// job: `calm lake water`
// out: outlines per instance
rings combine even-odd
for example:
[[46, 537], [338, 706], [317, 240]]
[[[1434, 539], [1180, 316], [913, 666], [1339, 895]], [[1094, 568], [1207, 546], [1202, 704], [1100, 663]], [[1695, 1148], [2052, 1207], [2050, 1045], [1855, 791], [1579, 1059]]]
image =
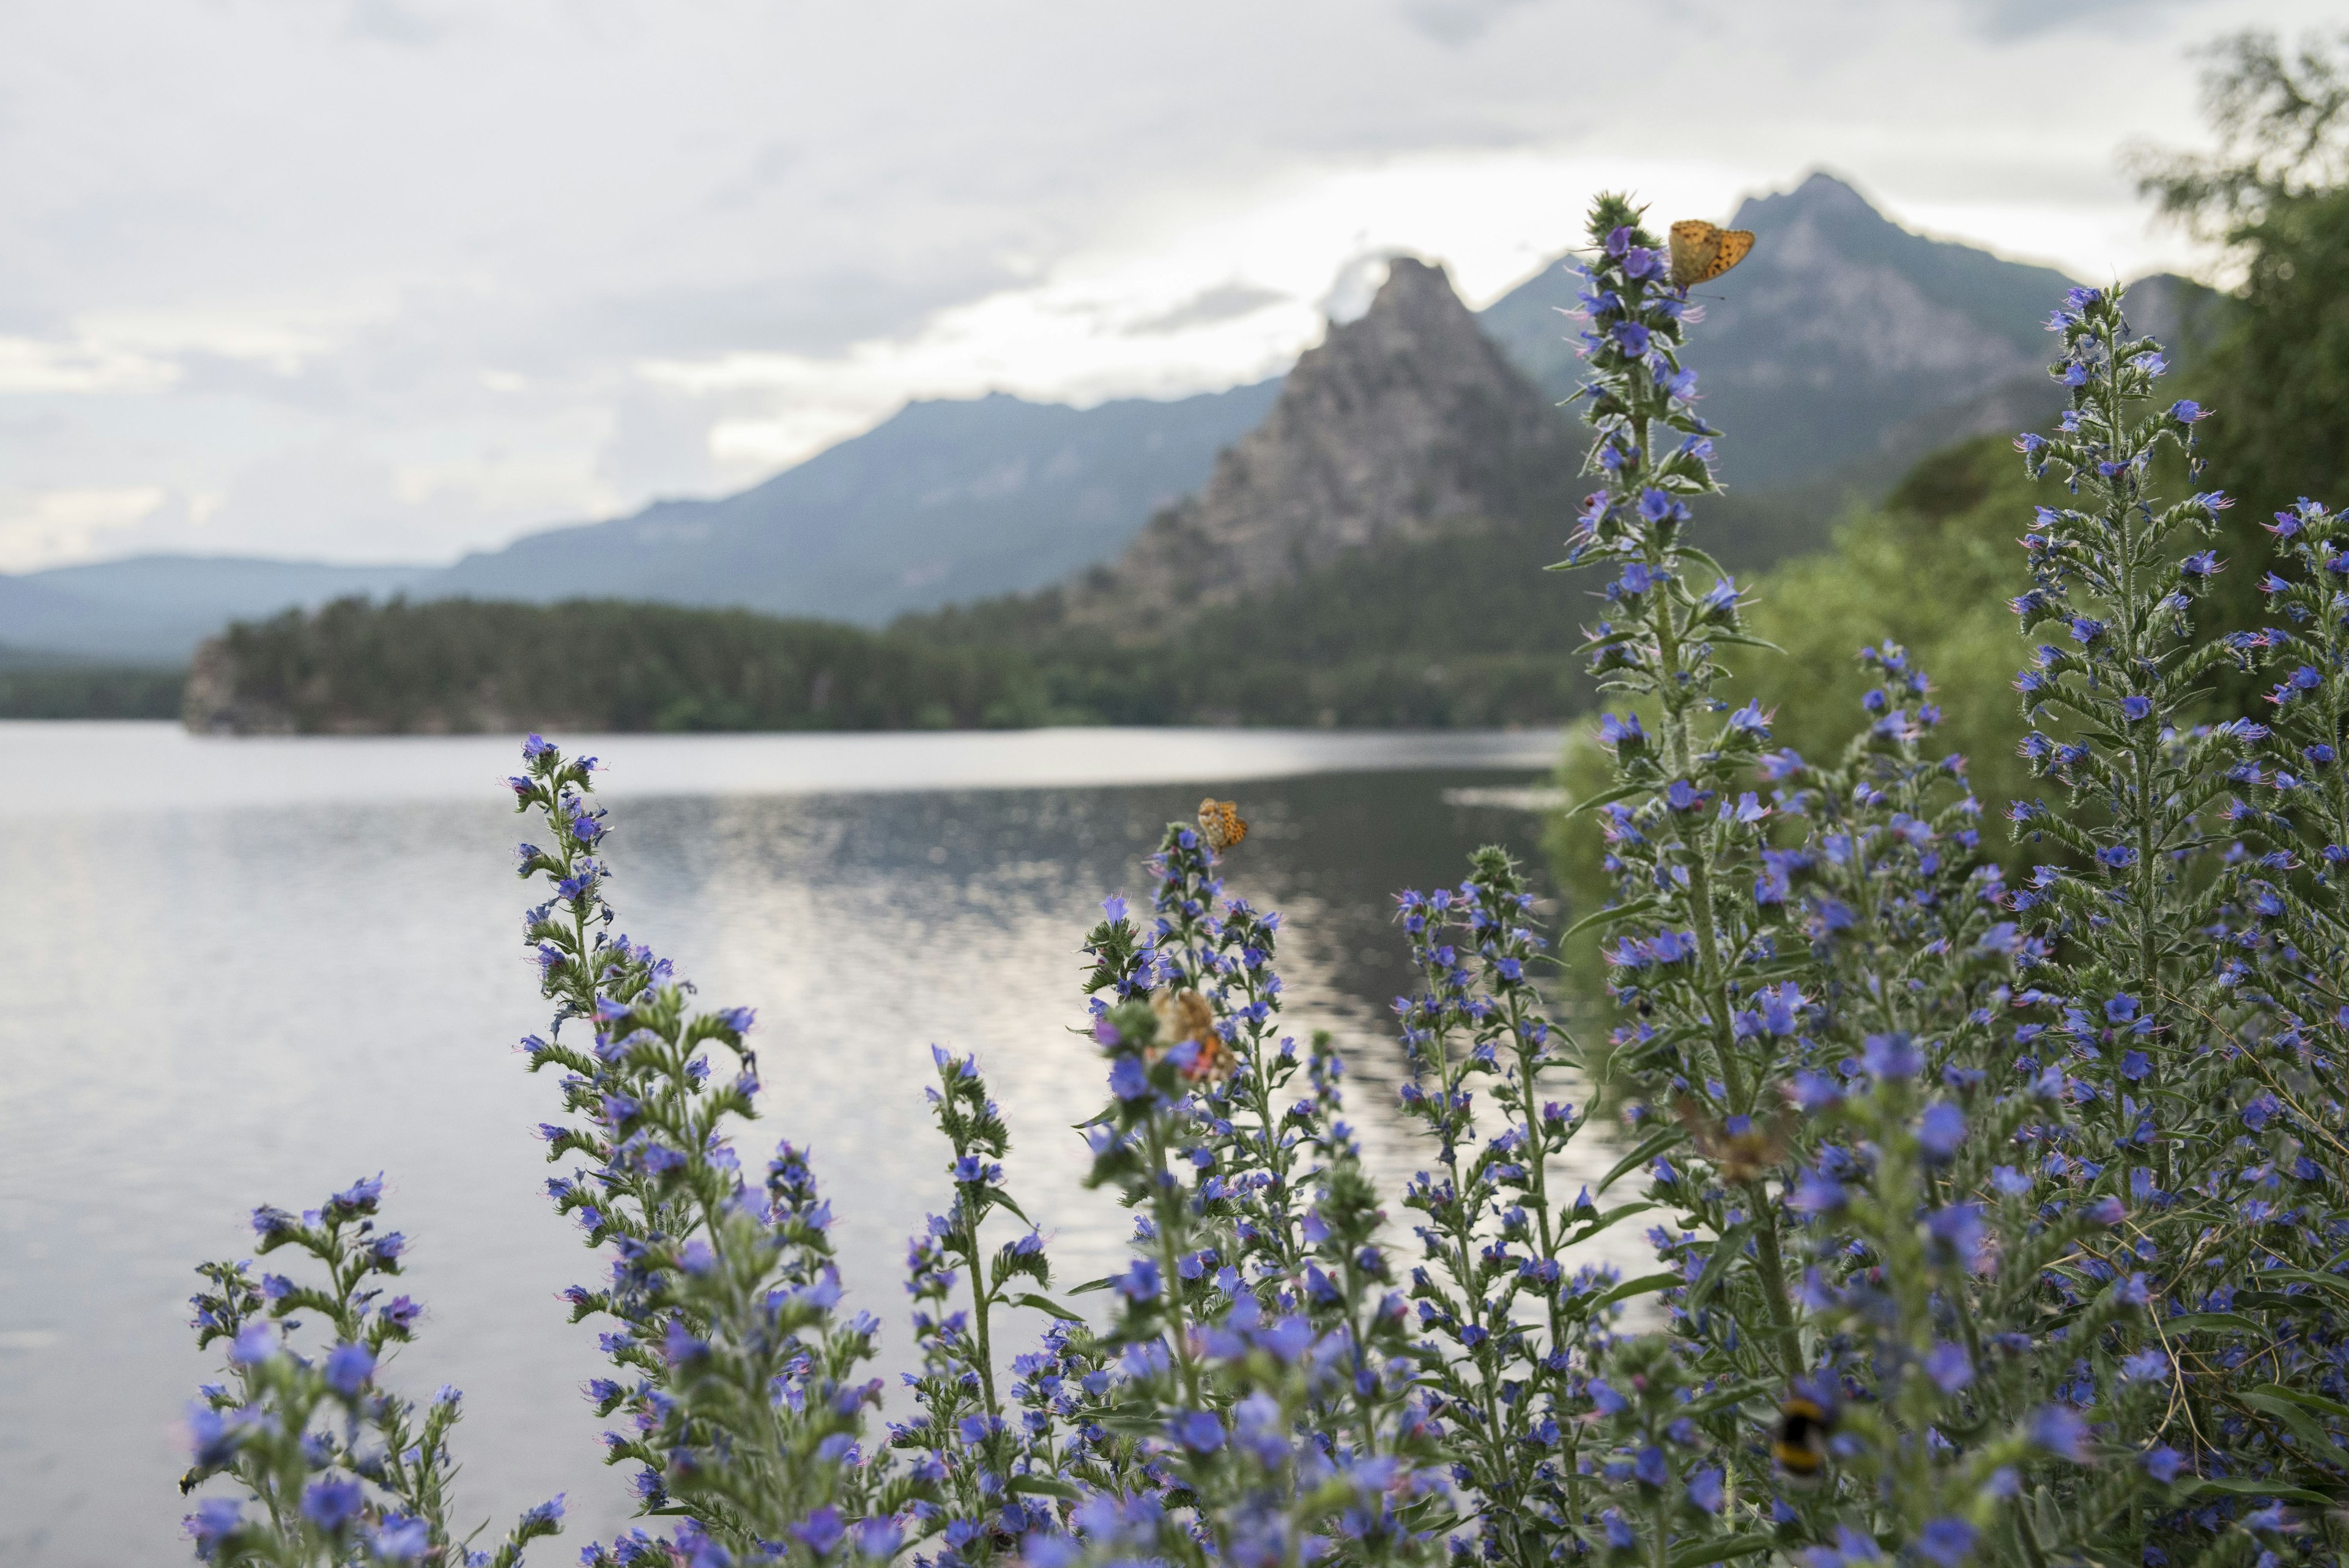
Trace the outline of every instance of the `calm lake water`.
[[[466, 1390], [460, 1495], [469, 1513], [496, 1519], [563, 1490], [573, 1523], [533, 1559], [557, 1564], [627, 1517], [622, 1476], [605, 1469], [579, 1383], [600, 1369], [590, 1328], [569, 1328], [554, 1292], [599, 1270], [540, 1192], [547, 1168], [529, 1129], [556, 1108], [553, 1082], [524, 1074], [512, 1043], [545, 1022], [517, 924], [526, 892], [508, 870], [517, 825], [500, 787], [513, 748], [484, 739], [195, 740], [165, 724], [0, 724], [0, 928], [11, 948], [0, 1056], [0, 1563], [105, 1568], [191, 1560], [179, 1536], [181, 1408], [209, 1368], [184, 1325], [196, 1261], [245, 1255], [253, 1205], [309, 1206], [357, 1176], [387, 1173], [387, 1220], [415, 1241], [405, 1282], [429, 1315], [388, 1376], [412, 1394], [451, 1381]], [[1382, 1168], [1408, 1169], [1417, 1152], [1390, 1108], [1399, 1064], [1385, 1003], [1409, 979], [1387, 899], [1396, 888], [1458, 880], [1471, 847], [1498, 841], [1534, 859], [1540, 824], [1523, 805], [1555, 753], [1557, 735], [1083, 730], [970, 735], [603, 737], [582, 743], [607, 761], [619, 928], [675, 959], [709, 1002], [757, 1007], [765, 1118], [750, 1138], [809, 1144], [843, 1219], [838, 1235], [851, 1293], [889, 1322], [885, 1354], [903, 1355], [902, 1242], [946, 1189], [922, 1095], [932, 1042], [978, 1053], [1016, 1137], [1009, 1174], [1071, 1282], [1112, 1266], [1129, 1223], [1108, 1198], [1081, 1191], [1078, 1123], [1103, 1098], [1098, 1055], [1081, 1036], [1079, 941], [1105, 894], [1145, 890], [1138, 858], [1208, 790], [1237, 797], [1254, 829], [1228, 864], [1232, 889], [1283, 912], [1288, 1025], [1336, 1031], [1354, 1067], [1351, 1115]]]

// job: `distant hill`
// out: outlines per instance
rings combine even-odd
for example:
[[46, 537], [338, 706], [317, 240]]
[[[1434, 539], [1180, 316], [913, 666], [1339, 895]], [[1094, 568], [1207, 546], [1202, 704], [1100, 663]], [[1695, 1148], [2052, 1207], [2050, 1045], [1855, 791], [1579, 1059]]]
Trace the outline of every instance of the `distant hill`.
[[112, 562], [67, 566], [0, 578], [0, 641], [19, 652], [120, 663], [176, 665], [184, 662], [196, 643], [232, 619], [266, 615], [291, 607], [310, 607], [352, 595], [380, 597], [398, 591], [429, 569], [413, 566], [353, 566], [248, 557], [150, 555]]
[[473, 556], [412, 586], [415, 597], [461, 596], [546, 602], [576, 597], [619, 596], [876, 624], [901, 613], [1048, 583], [1115, 554], [1154, 510], [1177, 500], [1206, 479], [1218, 452], [1260, 422], [1280, 389], [1277, 380], [1177, 400], [1121, 400], [1083, 410], [997, 394], [974, 400], [915, 402], [872, 431], [840, 444], [752, 489], [719, 501], [664, 501], [626, 519], [536, 533], [498, 552]]
[[[1335, 445], [1312, 457], [1309, 439], [1258, 434], [1298, 457], [1277, 475], [1254, 456], [1258, 428], [1274, 411], [1284, 380], [1172, 401], [1124, 399], [1083, 410], [1005, 396], [914, 403], [878, 426], [735, 496], [664, 501], [621, 519], [546, 530], [444, 568], [344, 568], [290, 563], [157, 556], [0, 579], [0, 643], [29, 650], [140, 660], [183, 659], [196, 639], [230, 620], [354, 593], [542, 600], [622, 596], [881, 625], [905, 614], [1077, 580], [1089, 567], [1142, 570], [1149, 557], [1158, 587], [1130, 601], [1218, 603], [1272, 587], [1327, 544], [1404, 538], [1452, 513], [1491, 512], [1447, 466], [1477, 444], [1457, 433], [1423, 441], [1399, 416], [1389, 441], [1332, 437]], [[1731, 494], [1705, 503], [1696, 527], [1710, 547], [1744, 572], [1824, 545], [1836, 515], [1854, 499], [1875, 499], [1923, 454], [1966, 436], [2052, 418], [2056, 400], [2044, 374], [2048, 345], [2037, 326], [2068, 281], [2054, 272], [1900, 229], [1846, 184], [1815, 173], [1791, 192], [1747, 201], [1734, 220], [1762, 236], [1753, 257], [1700, 294], [1710, 315], [1691, 357], [1706, 395], [1700, 408], [1727, 435], [1723, 469]], [[1568, 395], [1578, 363], [1571, 355], [1576, 285], [1562, 258], [1478, 315], [1445, 312], [1443, 359], [1464, 367], [1471, 319], [1546, 400]], [[1326, 514], [1321, 532], [1289, 536], [1306, 554], [1293, 562], [1245, 543], [1275, 513], [1325, 512], [1345, 463], [1376, 467], [1348, 478], [1385, 496], [1367, 512]], [[2147, 279], [2140, 324], [2168, 336], [2209, 318], [2211, 293], [2180, 278]], [[1495, 403], [1499, 422], [1514, 431], [1534, 400], [1520, 389]], [[1514, 514], [1566, 509], [1561, 494], [1511, 502]], [[1518, 462], [1506, 487], [1524, 490], [1535, 470]], [[1327, 399], [1307, 425], [1336, 414], [1346, 398]], [[1406, 280], [1434, 273], [1406, 262], [1395, 270]]]
[[[1730, 222], [1758, 235], [1753, 254], [1732, 274], [1694, 292], [1708, 314], [1687, 362], [1699, 370], [1702, 416], [1729, 434], [1721, 472], [1734, 486], [1761, 489], [1800, 483], [1874, 458], [1910, 421], [1974, 403], [2002, 388], [2044, 391], [2048, 352], [2040, 326], [2072, 280], [2053, 269], [2008, 261], [1974, 247], [1918, 236], [1887, 219], [1847, 183], [1815, 172], [1792, 192], [1746, 200]], [[1578, 368], [1560, 310], [1574, 308], [1578, 280], [1556, 263], [1485, 310], [1481, 324], [1547, 392], [1562, 399], [1573, 390]], [[1968, 431], [1949, 431], [1925, 444], [1928, 451]]]

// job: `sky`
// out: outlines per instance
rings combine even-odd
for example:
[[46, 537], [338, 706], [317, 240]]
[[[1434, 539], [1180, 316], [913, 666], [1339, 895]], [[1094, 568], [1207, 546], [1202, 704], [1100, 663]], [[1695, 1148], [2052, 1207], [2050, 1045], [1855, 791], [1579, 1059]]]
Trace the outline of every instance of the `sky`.
[[549, 524], [625, 514], [654, 497], [738, 490], [921, 399], [1000, 390], [1072, 403], [1213, 390], [1281, 371], [1399, 251], [1444, 261], [1471, 305], [1484, 306], [1572, 244], [1592, 191], [1630, 187], [1667, 217], [1729, 217], [1741, 199], [1828, 169], [1908, 226], [2106, 282], [2166, 267], [2207, 274], [2214, 260], [2149, 220], [2116, 156], [2130, 142], [2199, 145], [2195, 46], [2249, 25], [2296, 32], [2342, 16], [2306, 0], [0, 0], [0, 572], [166, 550], [355, 561], [445, 561]]

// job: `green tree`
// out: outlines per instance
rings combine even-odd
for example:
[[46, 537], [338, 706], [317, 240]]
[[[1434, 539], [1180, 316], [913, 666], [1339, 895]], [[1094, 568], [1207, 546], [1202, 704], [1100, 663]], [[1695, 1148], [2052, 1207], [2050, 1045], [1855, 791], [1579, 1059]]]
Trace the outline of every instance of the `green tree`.
[[2214, 412], [2203, 441], [2210, 478], [2237, 501], [2221, 548], [2230, 566], [2204, 617], [2211, 631], [2261, 626], [2266, 613], [2261, 584], [2273, 545], [2265, 529], [2273, 514], [2304, 496], [2335, 503], [2349, 497], [2349, 36], [2308, 38], [2290, 49], [2272, 33], [2250, 31], [2212, 46], [2203, 99], [2218, 146], [2199, 154], [2140, 149], [2132, 157], [2142, 192], [2187, 231], [2221, 244], [2242, 278], [2194, 373]]

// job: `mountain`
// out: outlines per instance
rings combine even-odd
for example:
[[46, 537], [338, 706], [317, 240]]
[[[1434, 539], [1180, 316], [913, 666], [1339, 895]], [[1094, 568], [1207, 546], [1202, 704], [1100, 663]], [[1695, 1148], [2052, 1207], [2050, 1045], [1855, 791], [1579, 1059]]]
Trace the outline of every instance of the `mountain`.
[[[1693, 291], [1707, 313], [1687, 363], [1699, 371], [1704, 417], [1726, 433], [1722, 475], [1738, 487], [1764, 488], [1799, 483], [1884, 454], [1888, 440], [1912, 421], [1972, 404], [2006, 388], [2025, 402], [2035, 392], [2050, 414], [2058, 404], [2043, 372], [2051, 355], [2041, 325], [2072, 281], [2056, 270], [2005, 260], [1981, 249], [1915, 234], [1884, 217], [1846, 182], [1814, 172], [1792, 192], [1745, 200], [1730, 224], [1756, 234], [1753, 253], [1734, 272]], [[1573, 391], [1578, 366], [1560, 309], [1573, 309], [1579, 285], [1563, 258], [1485, 310], [1481, 323], [1547, 393], [1563, 399]], [[1974, 432], [1952, 427], [1935, 445]]]
[[574, 597], [621, 596], [878, 624], [902, 613], [1048, 583], [1113, 555], [1153, 512], [1199, 485], [1223, 448], [1259, 423], [1279, 391], [1278, 380], [1175, 400], [1121, 400], [1083, 410], [997, 394], [976, 400], [915, 402], [870, 432], [835, 446], [750, 490], [719, 501], [662, 501], [626, 519], [536, 533], [498, 552], [472, 556], [412, 587], [416, 597], [465, 596], [548, 602]]
[[194, 644], [233, 619], [267, 615], [290, 607], [310, 607], [351, 594], [378, 597], [396, 592], [430, 569], [415, 566], [351, 566], [245, 557], [150, 555], [118, 561], [55, 568], [0, 578], [0, 642], [16, 650], [88, 660], [174, 664], [184, 662]]
[[1567, 421], [1479, 329], [1442, 267], [1399, 257], [1362, 317], [1330, 327], [1324, 342], [1302, 355], [1265, 421], [1221, 455], [1204, 491], [1158, 513], [1117, 559], [1082, 575], [1065, 599], [1072, 621], [1115, 626], [1130, 637], [1154, 633], [1206, 607], [1272, 588], [1363, 547], [1417, 543], [1519, 515], [1561, 498], [1578, 464], [1579, 448]]
[[[897, 615], [1044, 587], [1115, 560], [1154, 605], [1227, 600], [1241, 584], [1275, 585], [1300, 561], [1372, 538], [1416, 538], [1450, 514], [1492, 510], [1494, 494], [1534, 483], [1525, 467], [1505, 482], [1448, 470], [1475, 441], [1389, 408], [1391, 425], [1346, 423], [1370, 382], [1331, 379], [1318, 401], [1291, 404], [1282, 431], [1250, 437], [1283, 398], [1280, 379], [1172, 402], [1126, 399], [1083, 410], [1003, 396], [914, 403], [883, 424], [730, 498], [662, 501], [626, 518], [550, 529], [435, 571], [153, 556], [0, 580], [0, 646], [88, 657], [175, 660], [222, 622], [350, 592], [554, 600], [567, 597], [629, 597], [883, 624]], [[1740, 572], [1817, 546], [1849, 500], [1879, 496], [1918, 456], [1974, 433], [2041, 422], [2055, 408], [2039, 323], [2068, 282], [2061, 275], [1900, 229], [1840, 181], [1814, 173], [1790, 192], [1746, 201], [1733, 221], [1760, 236], [1754, 254], [1700, 295], [1711, 316], [1692, 349], [1733, 492], [1700, 508], [1699, 535]], [[1543, 399], [1563, 400], [1575, 383], [1570, 253], [1472, 319]], [[2210, 318], [2211, 293], [2178, 278], [2147, 280], [2138, 323], [2167, 337]], [[1454, 305], [1420, 324], [1444, 369], [1394, 373], [1444, 376], [1477, 365], [1468, 314]], [[1521, 390], [1492, 391], [1502, 445], [1518, 448], [1531, 406]], [[1394, 269], [1409, 291], [1442, 275], [1408, 262]], [[1072, 612], [1112, 615], [1080, 591], [1067, 597]]]

